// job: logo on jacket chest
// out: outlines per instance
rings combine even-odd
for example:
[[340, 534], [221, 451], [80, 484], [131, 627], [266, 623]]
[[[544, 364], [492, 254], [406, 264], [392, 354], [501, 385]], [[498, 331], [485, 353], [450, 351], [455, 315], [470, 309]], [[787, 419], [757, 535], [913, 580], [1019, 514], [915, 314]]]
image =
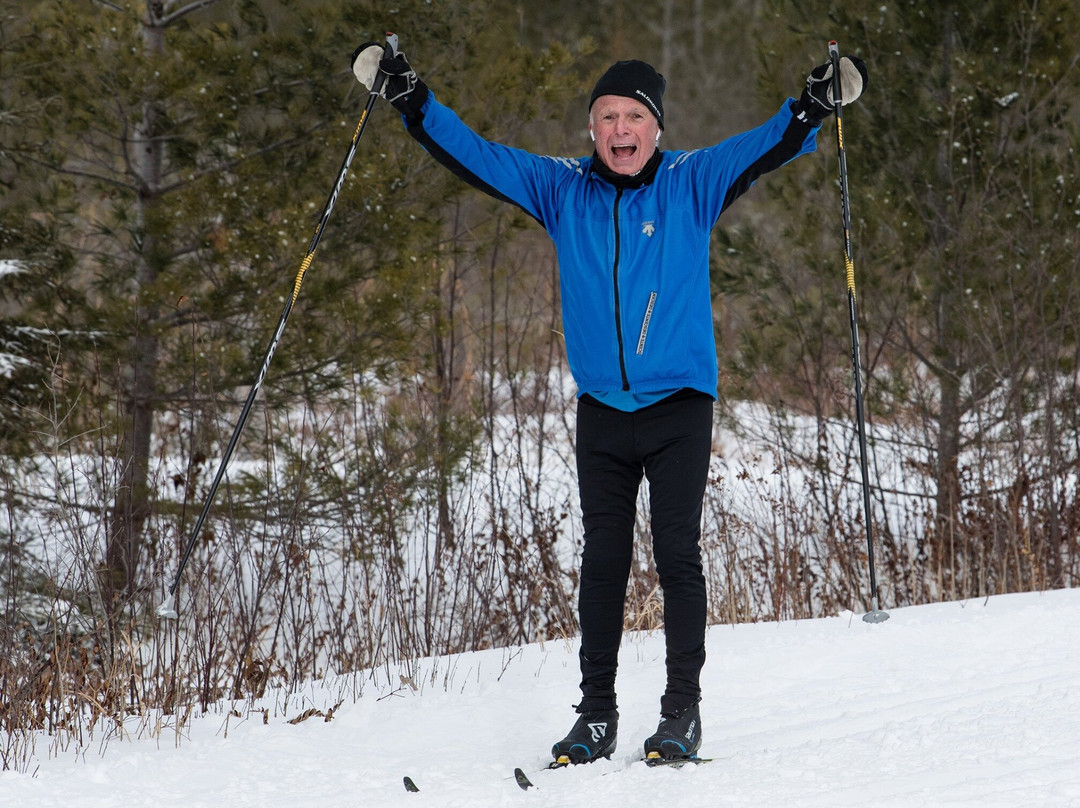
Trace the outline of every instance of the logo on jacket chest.
[[656, 226], [655, 221], [651, 220], [642, 222], [641, 233], [647, 237], [651, 237], [656, 231]]

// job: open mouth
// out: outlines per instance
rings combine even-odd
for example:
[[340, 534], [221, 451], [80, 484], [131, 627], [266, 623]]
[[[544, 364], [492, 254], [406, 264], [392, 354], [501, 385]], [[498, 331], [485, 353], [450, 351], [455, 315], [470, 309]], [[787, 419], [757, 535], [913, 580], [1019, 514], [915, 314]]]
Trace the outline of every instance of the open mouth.
[[617, 159], [626, 159], [633, 156], [637, 149], [636, 145], [613, 145], [611, 149], [613, 156]]

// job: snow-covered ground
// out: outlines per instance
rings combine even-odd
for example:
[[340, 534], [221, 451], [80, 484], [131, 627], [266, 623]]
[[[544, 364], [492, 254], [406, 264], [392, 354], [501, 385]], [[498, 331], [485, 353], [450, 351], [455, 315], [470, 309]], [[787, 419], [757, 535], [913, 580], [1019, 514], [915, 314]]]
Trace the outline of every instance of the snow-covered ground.
[[[634, 764], [641, 742], [654, 728], [663, 675], [661, 635], [627, 637], [621, 657], [619, 748], [612, 760], [560, 771], [541, 771], [550, 745], [572, 724], [577, 678], [574, 641], [414, 662], [406, 667], [308, 684], [293, 694], [268, 696], [264, 703], [228, 705], [186, 724], [181, 738], [167, 728], [156, 738], [133, 721], [131, 739], [115, 738], [81, 753], [45, 754], [45, 738], [30, 774], [0, 773], [0, 805], [42, 808], [257, 806], [408, 806], [706, 806], [1080, 806], [1080, 591], [1056, 591], [892, 610], [890, 621], [872, 627], [853, 614], [810, 621], [714, 627], [710, 630], [702, 712], [709, 765], [675, 771]], [[511, 778], [516, 765], [528, 770], [537, 788], [523, 793]], [[311, 707], [324, 713], [340, 701], [329, 722], [319, 715], [291, 724]], [[410, 775], [422, 791], [407, 794], [401, 782]]]

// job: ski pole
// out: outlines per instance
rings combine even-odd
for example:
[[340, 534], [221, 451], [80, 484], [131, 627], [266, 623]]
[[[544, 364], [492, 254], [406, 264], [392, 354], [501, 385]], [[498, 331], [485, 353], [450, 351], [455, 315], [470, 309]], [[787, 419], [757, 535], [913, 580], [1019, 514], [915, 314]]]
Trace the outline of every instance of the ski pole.
[[871, 497], [867, 455], [867, 444], [860, 362], [860, 347], [857, 322], [857, 306], [852, 253], [850, 203], [842, 115], [842, 84], [840, 74], [840, 59], [838, 43], [833, 39], [828, 46], [832, 69], [832, 85], [834, 109], [835, 113], [843, 227], [844, 260], [846, 273], [849, 312], [857, 430], [860, 456], [864, 517], [868, 552], [871, 610], [862, 616], [865, 622], [874, 623], [883, 622], [889, 618], [889, 614], [879, 609], [879, 601], [875, 571]]
[[[328, 220], [341, 190], [359, 142], [365, 130], [372, 110], [383, 86], [385, 75], [380, 71], [376, 75], [369, 97], [355, 131], [331, 192], [327, 200], [309, 246], [294, 281], [292, 294], [287, 298], [274, 333], [265, 353], [257, 376], [251, 387], [202, 508], [188, 539], [177, 570], [168, 591], [168, 595], [155, 612], [159, 617], [173, 619], [179, 617], [176, 608], [169, 602], [175, 595], [182, 576], [228, 465], [264, 380], [292, 309], [298, 297], [302, 281], [312, 261]], [[397, 54], [398, 40], [397, 35], [387, 32], [384, 56], [391, 58]]]

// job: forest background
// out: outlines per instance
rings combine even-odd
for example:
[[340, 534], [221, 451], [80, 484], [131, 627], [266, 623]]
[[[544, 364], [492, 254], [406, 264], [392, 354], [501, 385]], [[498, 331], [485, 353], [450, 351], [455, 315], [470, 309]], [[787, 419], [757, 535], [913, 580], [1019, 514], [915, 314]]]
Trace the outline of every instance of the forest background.
[[[406, 0], [392, 5], [321, 0], [157, 0], [149, 3], [0, 0], [0, 712], [4, 768], [25, 762], [27, 732], [66, 738], [133, 712], [195, 710], [223, 697], [258, 696], [267, 686], [421, 657], [574, 635], [578, 527], [573, 479], [573, 398], [559, 330], [557, 266], [548, 238], [518, 209], [482, 197], [428, 159], [384, 103], [376, 106], [229, 473], [179, 589], [180, 621], [154, 619], [366, 101], [347, 64], [354, 46], [393, 30], [426, 83], [484, 137], [545, 154], [585, 155], [587, 91], [611, 60], [643, 57], [668, 77], [666, 149], [705, 147], [767, 118], [825, 58], [828, 39], [869, 63], [870, 88], [845, 117], [870, 443], [873, 513], [883, 607], [1073, 586], [1080, 571], [1077, 465], [1080, 460], [1080, 181], [1077, 170], [1080, 12], [1068, 0], [971, 3], [663, 0], [651, 4]], [[712, 622], [789, 619], [864, 609], [867, 584], [834, 138], [826, 125], [817, 152], [765, 178], [717, 224], [711, 262], [719, 356], [718, 436], [703, 528]], [[662, 616], [644, 516], [625, 618], [628, 628], [658, 628]]]

